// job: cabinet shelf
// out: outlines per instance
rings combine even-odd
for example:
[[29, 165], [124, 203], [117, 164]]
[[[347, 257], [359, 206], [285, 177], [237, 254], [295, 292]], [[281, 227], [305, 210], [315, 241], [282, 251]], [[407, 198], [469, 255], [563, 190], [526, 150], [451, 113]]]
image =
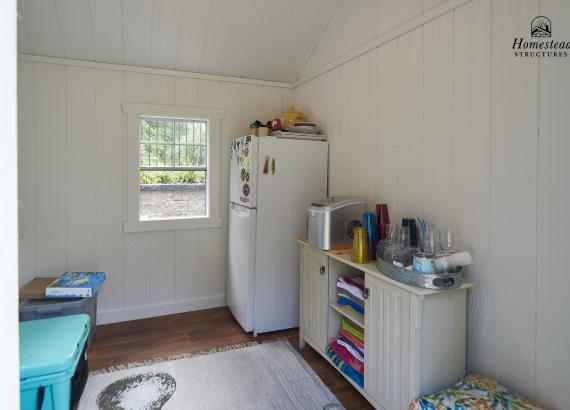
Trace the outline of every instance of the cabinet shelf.
[[364, 329], [364, 315], [354, 311], [342, 305], [335, 303], [330, 302], [329, 305], [332, 309], [348, 319], [355, 324]]
[[362, 394], [365, 395], [363, 388], [358, 385], [355, 381], [346, 374], [340, 370], [340, 369], [331, 359], [327, 354], [323, 354], [322, 357], [324, 357], [347, 381], [358, 391]]

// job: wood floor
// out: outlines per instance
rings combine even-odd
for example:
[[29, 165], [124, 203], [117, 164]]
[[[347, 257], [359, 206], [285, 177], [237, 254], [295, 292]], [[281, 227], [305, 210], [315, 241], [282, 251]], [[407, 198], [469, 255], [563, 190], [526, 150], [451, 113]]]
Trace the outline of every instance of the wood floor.
[[[244, 333], [227, 308], [212, 309], [127, 322], [98, 326], [96, 332], [94, 342], [88, 353], [90, 370], [95, 370], [121, 364], [142, 361], [158, 357], [165, 357], [181, 353], [206, 351], [214, 348], [256, 340], [260, 341], [286, 337], [294, 347], [298, 349], [298, 330], [294, 329], [263, 334], [254, 339], [251, 334]], [[318, 375], [343, 404], [347, 409], [372, 409], [369, 403], [327, 362], [308, 345], [299, 352]]]

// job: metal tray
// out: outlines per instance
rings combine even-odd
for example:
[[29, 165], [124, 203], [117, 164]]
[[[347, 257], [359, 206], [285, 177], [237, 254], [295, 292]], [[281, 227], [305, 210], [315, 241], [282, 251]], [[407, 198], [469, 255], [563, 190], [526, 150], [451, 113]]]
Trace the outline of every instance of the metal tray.
[[427, 274], [408, 271], [403, 268], [400, 268], [377, 257], [376, 261], [376, 265], [379, 271], [386, 276], [401, 283], [420, 288], [436, 290], [454, 289], [460, 287], [463, 281], [463, 276], [461, 271], [454, 273], [441, 273]]

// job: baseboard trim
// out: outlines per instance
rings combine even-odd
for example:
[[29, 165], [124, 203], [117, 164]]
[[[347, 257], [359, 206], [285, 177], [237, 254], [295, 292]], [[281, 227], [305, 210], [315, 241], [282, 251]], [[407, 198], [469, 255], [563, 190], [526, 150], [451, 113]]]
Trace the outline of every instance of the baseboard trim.
[[130, 307], [119, 309], [103, 311], [99, 311], [97, 315], [97, 325], [114, 323], [173, 314], [206, 309], [226, 306], [226, 295], [217, 295], [215, 296], [195, 298], [181, 301], [171, 302]]

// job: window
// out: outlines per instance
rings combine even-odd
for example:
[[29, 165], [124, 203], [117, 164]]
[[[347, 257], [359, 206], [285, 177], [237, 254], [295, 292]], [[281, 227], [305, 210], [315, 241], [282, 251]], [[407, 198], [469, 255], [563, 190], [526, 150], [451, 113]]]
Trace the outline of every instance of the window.
[[207, 216], [208, 205], [206, 195], [208, 121], [201, 119], [175, 119], [144, 117], [140, 119], [140, 177], [139, 220], [158, 220], [162, 219]]
[[128, 115], [127, 129], [128, 183], [128, 219], [125, 223], [125, 232], [183, 229], [220, 226], [221, 220], [219, 213], [219, 132], [223, 110], [186, 107], [123, 103], [123, 113]]

